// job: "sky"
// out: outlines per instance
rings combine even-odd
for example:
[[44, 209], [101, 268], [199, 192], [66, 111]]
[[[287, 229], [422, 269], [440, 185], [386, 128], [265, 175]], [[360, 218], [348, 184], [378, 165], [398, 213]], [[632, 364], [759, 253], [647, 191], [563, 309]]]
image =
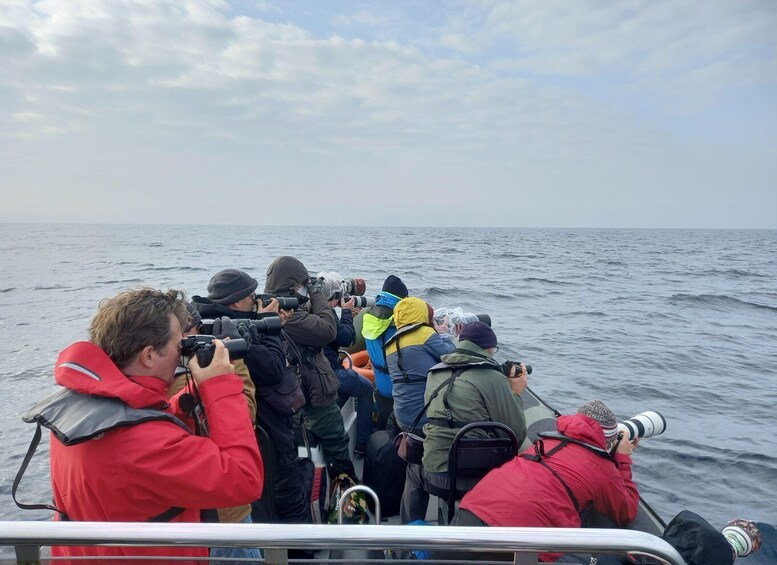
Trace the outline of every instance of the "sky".
[[588, 227], [667, 228], [777, 228], [777, 2], [749, 0], [500, 1], [496, 0], [341, 1], [157, 0], [0, 0], [0, 222], [65, 222], [308, 225]]

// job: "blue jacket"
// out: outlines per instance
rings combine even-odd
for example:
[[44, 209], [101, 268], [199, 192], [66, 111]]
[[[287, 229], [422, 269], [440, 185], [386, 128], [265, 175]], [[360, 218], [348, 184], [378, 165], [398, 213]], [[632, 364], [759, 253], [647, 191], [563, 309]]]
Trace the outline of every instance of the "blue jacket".
[[366, 348], [372, 364], [375, 377], [375, 382], [378, 393], [384, 397], [392, 398], [392, 385], [383, 352], [384, 343], [397, 331], [393, 323], [393, 308], [400, 301], [399, 297], [381, 290], [376, 297], [376, 304], [367, 311], [363, 317], [362, 334], [365, 339]]
[[[423, 408], [428, 369], [440, 362], [442, 356], [452, 352], [455, 347], [450, 340], [444, 340], [429, 324], [429, 316], [427, 304], [421, 299], [412, 297], [401, 300], [394, 309], [394, 315], [397, 331], [386, 344], [385, 349], [386, 360], [393, 386], [394, 412], [398, 424], [404, 429], [409, 428]], [[423, 414], [416, 429], [427, 422], [426, 414]]]

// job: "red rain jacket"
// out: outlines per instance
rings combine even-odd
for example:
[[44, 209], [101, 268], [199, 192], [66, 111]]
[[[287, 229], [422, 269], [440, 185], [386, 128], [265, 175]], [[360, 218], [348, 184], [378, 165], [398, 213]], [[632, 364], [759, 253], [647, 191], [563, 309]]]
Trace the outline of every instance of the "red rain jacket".
[[[50, 459], [54, 504], [74, 521], [142, 522], [175, 506], [187, 509], [170, 521], [177, 522], [200, 522], [200, 509], [229, 507], [252, 502], [261, 496], [264, 471], [240, 378], [227, 374], [208, 379], [199, 388], [210, 430], [210, 437], [199, 437], [189, 433], [173, 422], [161, 420], [117, 428], [79, 444], [66, 446], [51, 435]], [[179, 412], [176, 397], [170, 407], [166, 401], [167, 382], [155, 377], [126, 377], [102, 350], [92, 343], [79, 342], [64, 350], [56, 361], [55, 378], [57, 383], [78, 393], [118, 398], [133, 408], [155, 407], [164, 409], [182, 419], [186, 416]], [[162, 555], [204, 557], [208, 555], [208, 548], [160, 547], [156, 548], [52, 546], [52, 556]], [[78, 369], [79, 365], [100, 376], [99, 380]]]
[[[460, 506], [476, 515], [490, 526], [531, 527], [581, 527], [580, 517], [570, 497], [558, 478], [541, 464], [519, 456], [487, 474], [463, 499]], [[560, 475], [573, 492], [582, 510], [591, 506], [620, 525], [625, 526], [635, 519], [638, 511], [639, 496], [636, 486], [632, 481], [631, 457], [616, 453], [616, 463], [581, 446], [570, 443], [543, 460]], [[561, 416], [557, 421], [557, 429], [561, 434], [601, 448], [605, 447], [604, 433], [598, 423], [587, 416], [577, 414]], [[543, 439], [546, 453], [555, 447], [561, 440]], [[533, 455], [535, 449], [531, 448], [523, 453]]]

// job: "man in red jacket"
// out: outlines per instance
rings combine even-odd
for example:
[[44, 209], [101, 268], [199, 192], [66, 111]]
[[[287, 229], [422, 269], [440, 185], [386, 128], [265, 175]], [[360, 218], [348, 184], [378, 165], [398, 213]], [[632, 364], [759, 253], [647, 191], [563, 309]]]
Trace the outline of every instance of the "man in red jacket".
[[[64, 388], [38, 404], [28, 416], [52, 429], [50, 457], [54, 504], [61, 520], [134, 522], [153, 521], [199, 522], [201, 509], [228, 507], [252, 502], [262, 496], [263, 468], [240, 378], [235, 373], [223, 344], [216, 340], [213, 360], [202, 369], [194, 356], [189, 366], [203, 404], [207, 422], [208, 437], [193, 435], [175, 397], [169, 405], [165, 394], [179, 360], [182, 331], [188, 320], [184, 293], [146, 288], [124, 292], [102, 303], [90, 326], [90, 341], [74, 343], [60, 354], [54, 371], [56, 382]], [[208, 557], [208, 548], [99, 547], [53, 546], [53, 556], [117, 556], [164, 555], [180, 557]]]
[[[615, 416], [601, 401], [596, 400], [583, 405], [575, 415], [560, 416], [557, 421], [558, 434], [548, 434], [539, 440], [529, 449], [509, 462], [487, 474], [462, 500], [460, 508], [451, 525], [471, 526], [554, 527], [581, 527], [580, 512], [593, 508], [621, 526], [625, 526], [635, 519], [638, 511], [639, 494], [632, 478], [630, 457], [638, 441], [630, 442], [620, 437]], [[544, 559], [553, 559], [553, 555], [543, 555]], [[608, 454], [617, 445], [614, 455]]]

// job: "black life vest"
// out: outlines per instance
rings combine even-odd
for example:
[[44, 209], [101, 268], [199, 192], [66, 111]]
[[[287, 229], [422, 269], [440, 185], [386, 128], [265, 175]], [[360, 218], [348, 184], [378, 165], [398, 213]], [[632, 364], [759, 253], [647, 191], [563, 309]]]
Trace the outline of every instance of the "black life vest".
[[[12, 485], [12, 498], [19, 508], [30, 510], [47, 509], [59, 513], [63, 521], [70, 521], [66, 513], [52, 505], [44, 504], [24, 504], [17, 500], [16, 493], [22, 478], [36, 450], [42, 435], [41, 427], [47, 427], [60, 442], [67, 446], [75, 445], [97, 437], [104, 433], [117, 428], [137, 425], [148, 421], [161, 420], [168, 421], [177, 425], [189, 433], [192, 433], [188, 426], [173, 414], [157, 408], [132, 408], [119, 399], [81, 394], [66, 388], [62, 388], [42, 400], [26, 413], [21, 420], [27, 423], [37, 423], [36, 430], [27, 452]], [[162, 513], [146, 520], [150, 522], [160, 522], [169, 521], [185, 510], [180, 507], [172, 507]]]

